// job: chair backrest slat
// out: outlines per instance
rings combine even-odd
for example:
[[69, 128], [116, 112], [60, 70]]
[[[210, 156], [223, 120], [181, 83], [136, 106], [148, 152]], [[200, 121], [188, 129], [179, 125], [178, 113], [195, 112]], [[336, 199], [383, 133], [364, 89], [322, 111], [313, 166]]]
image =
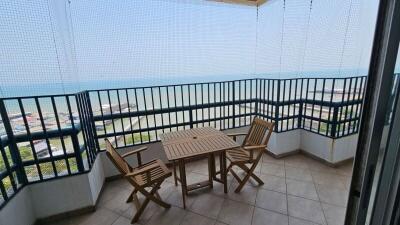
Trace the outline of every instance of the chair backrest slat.
[[247, 135], [246, 136], [242, 145], [244, 146], [255, 145], [267, 145], [270, 137], [272, 133], [274, 125], [274, 123], [263, 120], [258, 118], [254, 118], [253, 122]]
[[106, 144], [106, 148], [107, 154], [110, 159], [120, 172], [125, 175], [126, 174], [132, 171], [132, 168], [126, 161], [116, 150], [112, 145], [108, 139], [105, 139]]

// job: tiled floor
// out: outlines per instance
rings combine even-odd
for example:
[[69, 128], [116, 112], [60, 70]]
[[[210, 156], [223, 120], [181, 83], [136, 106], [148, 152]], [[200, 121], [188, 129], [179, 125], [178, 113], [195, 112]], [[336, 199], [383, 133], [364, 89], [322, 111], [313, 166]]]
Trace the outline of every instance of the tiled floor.
[[[187, 210], [182, 209], [182, 205], [180, 188], [174, 186], [172, 177], [165, 182], [160, 190], [161, 197], [173, 205], [168, 211], [154, 204], [148, 205], [138, 224], [147, 225], [220, 225], [226, 224], [233, 225], [312, 225], [316, 224], [337, 225], [342, 225], [344, 221], [346, 203], [352, 167], [351, 163], [335, 168], [328, 167], [308, 157], [299, 154], [281, 159], [275, 159], [267, 155], [263, 156], [262, 163], [256, 170], [260, 178], [266, 183], [262, 186], [257, 186], [253, 183], [248, 183], [239, 195], [232, 192], [237, 183], [230, 178], [229, 194], [224, 194], [221, 184], [215, 183], [214, 189], [205, 189], [192, 192], [187, 200]], [[135, 209], [134, 205], [125, 203], [126, 199], [132, 188], [123, 180], [108, 182], [100, 198], [96, 212], [55, 223], [57, 225], [129, 225]], [[203, 160], [188, 164], [187, 168], [189, 183], [207, 179], [207, 162]]]

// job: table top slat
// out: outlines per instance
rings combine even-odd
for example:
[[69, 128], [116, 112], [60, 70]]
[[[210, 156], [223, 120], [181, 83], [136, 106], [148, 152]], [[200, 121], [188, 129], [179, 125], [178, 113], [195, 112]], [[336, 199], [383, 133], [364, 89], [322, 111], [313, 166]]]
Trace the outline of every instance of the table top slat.
[[193, 128], [195, 129], [177, 131], [160, 135], [164, 149], [169, 160], [174, 160], [196, 156], [209, 153], [221, 151], [234, 148], [241, 146], [238, 144], [225, 134], [220, 131], [210, 127], [203, 127], [201, 128]]

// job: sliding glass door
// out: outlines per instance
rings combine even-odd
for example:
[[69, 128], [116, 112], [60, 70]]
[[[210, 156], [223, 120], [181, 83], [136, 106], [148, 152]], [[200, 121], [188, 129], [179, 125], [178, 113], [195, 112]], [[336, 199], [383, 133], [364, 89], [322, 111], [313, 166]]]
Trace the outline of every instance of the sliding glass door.
[[363, 119], [360, 129], [360, 134], [355, 161], [350, 191], [348, 207], [345, 224], [355, 224], [360, 225], [369, 224], [373, 225], [394, 224], [398, 222], [399, 205], [400, 155], [400, 105], [399, 98], [400, 90], [399, 85], [400, 77], [393, 74], [399, 70], [400, 60], [399, 52], [400, 29], [400, 2], [393, 0], [381, 0], [380, 5], [370, 66], [363, 112]]

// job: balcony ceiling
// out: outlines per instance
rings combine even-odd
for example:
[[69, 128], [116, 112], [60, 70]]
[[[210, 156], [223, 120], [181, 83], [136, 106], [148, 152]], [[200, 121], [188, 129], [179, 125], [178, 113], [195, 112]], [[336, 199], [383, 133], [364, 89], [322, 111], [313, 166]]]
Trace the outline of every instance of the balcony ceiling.
[[268, 0], [209, 0], [212, 1], [221, 2], [225, 3], [236, 4], [246, 5], [255, 6], [259, 6], [265, 3]]

